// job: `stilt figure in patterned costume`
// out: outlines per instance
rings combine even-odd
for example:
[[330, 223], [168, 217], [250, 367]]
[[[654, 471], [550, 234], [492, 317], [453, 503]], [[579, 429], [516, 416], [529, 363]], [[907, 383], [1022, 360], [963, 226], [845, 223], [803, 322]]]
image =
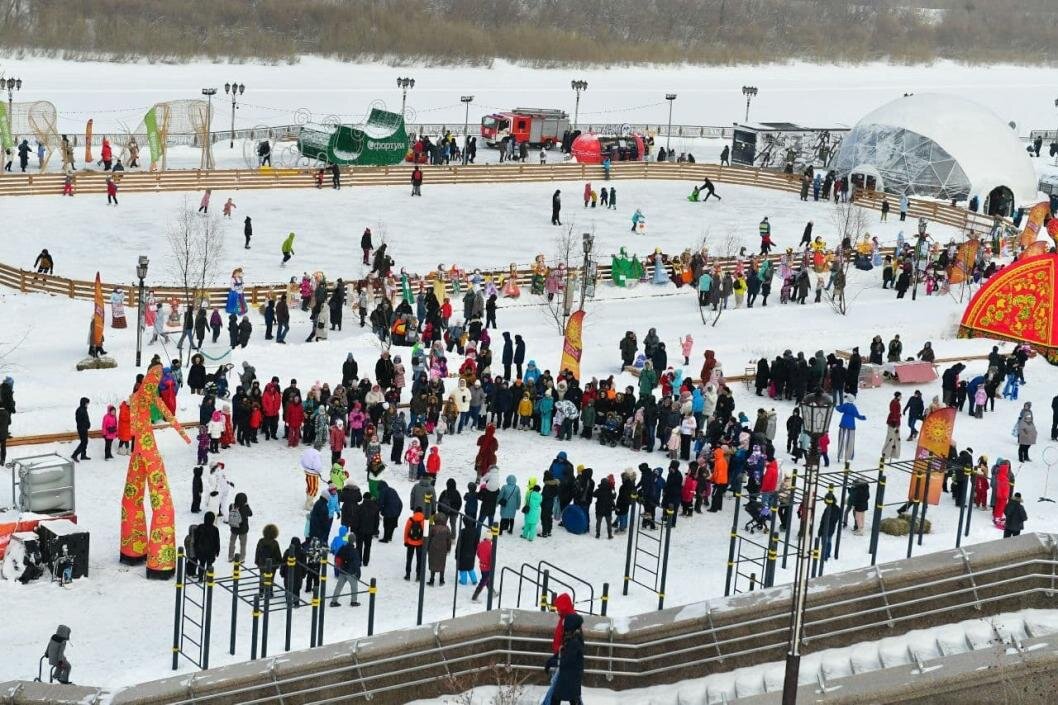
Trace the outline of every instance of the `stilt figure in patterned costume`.
[[544, 295], [545, 285], [548, 269], [542, 254], [538, 254], [535, 259], [531, 269], [532, 274], [531, 279], [531, 293], [534, 295]]
[[[167, 579], [173, 575], [176, 563], [176, 543], [173, 503], [162, 458], [158, 450], [150, 418], [151, 408], [157, 409], [189, 445], [191, 440], [170, 410], [157, 395], [162, 373], [162, 364], [157, 363], [151, 366], [139, 387], [130, 398], [130, 419], [135, 448], [130, 457], [121, 506], [120, 561], [129, 565], [135, 565], [147, 560], [147, 578]], [[152, 516], [148, 533], [144, 501], [145, 486], [148, 490]]]
[[247, 310], [243, 289], [244, 285], [243, 280], [243, 271], [240, 267], [233, 271], [231, 279], [231, 283], [226, 304], [226, 314], [241, 316], [246, 314]]
[[503, 284], [503, 296], [506, 298], [518, 298], [520, 295], [520, 288], [518, 282], [518, 273], [516, 265], [512, 263], [509, 268], [509, 272]]

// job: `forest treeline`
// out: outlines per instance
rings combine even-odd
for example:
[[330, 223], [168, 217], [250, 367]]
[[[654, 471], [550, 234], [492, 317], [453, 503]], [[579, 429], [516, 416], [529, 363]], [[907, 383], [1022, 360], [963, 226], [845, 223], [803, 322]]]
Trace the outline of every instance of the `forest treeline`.
[[482, 63], [498, 57], [533, 64], [638, 62], [720, 64], [783, 60], [928, 62], [937, 58], [984, 64], [1004, 61], [1053, 64], [1058, 56], [1058, 0], [655, 0], [604, 0], [584, 3], [565, 0], [0, 0], [0, 49], [9, 53], [21, 50], [67, 58], [107, 56], [120, 61], [136, 58], [175, 60], [197, 57], [286, 61], [307, 53], [344, 59], [422, 60], [443, 63]]

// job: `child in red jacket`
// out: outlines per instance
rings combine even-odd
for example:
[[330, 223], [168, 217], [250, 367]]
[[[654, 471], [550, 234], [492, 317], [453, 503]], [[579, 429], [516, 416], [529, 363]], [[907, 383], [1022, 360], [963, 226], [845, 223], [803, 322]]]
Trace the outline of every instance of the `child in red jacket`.
[[697, 478], [695, 473], [688, 471], [685, 476], [681, 492], [681, 496], [682, 516], [687, 517], [693, 516], [693, 510], [697, 486]]
[[437, 446], [431, 446], [426, 463], [426, 470], [427, 474], [436, 480], [441, 468], [441, 458]]
[[250, 433], [250, 443], [258, 443], [257, 433], [263, 423], [263, 416], [260, 403], [255, 401], [252, 408], [249, 421]]

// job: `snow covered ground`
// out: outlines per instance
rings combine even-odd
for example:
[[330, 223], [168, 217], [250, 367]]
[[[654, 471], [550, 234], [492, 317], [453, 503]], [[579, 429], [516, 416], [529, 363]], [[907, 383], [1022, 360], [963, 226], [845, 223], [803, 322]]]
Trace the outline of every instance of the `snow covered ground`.
[[[570, 74], [591, 82], [582, 102], [581, 122], [666, 121], [663, 91], [678, 91], [674, 123], [726, 124], [743, 118], [742, 83], [759, 85], [752, 118], [852, 125], [863, 113], [904, 92], [935, 90], [971, 95], [1026, 131], [1053, 122], [1047, 91], [1057, 70], [1018, 67], [779, 66], [712, 68], [702, 67], [530, 70], [499, 62], [492, 69], [398, 68], [307, 59], [296, 65], [123, 65], [6, 58], [0, 68], [25, 79], [18, 100], [53, 100], [60, 111], [59, 131], [80, 132], [90, 116], [98, 132], [134, 129], [154, 101], [198, 96], [200, 87], [236, 77], [248, 86], [237, 127], [293, 122], [300, 107], [319, 119], [333, 113], [348, 121], [360, 120], [375, 97], [397, 105], [392, 77], [411, 71], [418, 83], [409, 97], [417, 122], [463, 121], [459, 93], [474, 92], [478, 112], [528, 104], [571, 108]], [[692, 204], [684, 200], [692, 184], [621, 181], [617, 211], [584, 210], [578, 203], [583, 183], [480, 186], [424, 186], [422, 199], [410, 201], [403, 187], [213, 194], [215, 210], [232, 194], [239, 208], [226, 229], [227, 250], [221, 270], [243, 265], [249, 281], [272, 281], [319, 269], [331, 275], [360, 276], [358, 237], [366, 225], [388, 241], [399, 265], [418, 272], [445, 265], [500, 267], [554, 252], [558, 229], [549, 225], [550, 192], [564, 189], [564, 221], [577, 233], [595, 228], [600, 254], [624, 245], [643, 256], [658, 246], [672, 253], [708, 240], [715, 255], [741, 243], [754, 249], [759, 218], [769, 215], [779, 247], [796, 245], [806, 219], [831, 243], [835, 234], [831, 205], [800, 202], [795, 194], [720, 185], [721, 203]], [[616, 374], [627, 385], [633, 378], [619, 374], [618, 341], [624, 330], [656, 327], [676, 365], [679, 336], [692, 332], [696, 341], [688, 373], [697, 373], [704, 349], [713, 349], [729, 374], [740, 374], [748, 361], [782, 352], [866, 348], [871, 336], [901, 334], [908, 355], [931, 339], [940, 356], [986, 353], [992, 343], [953, 339], [963, 303], [950, 296], [895, 301], [876, 272], [849, 277], [850, 315], [839, 317], [828, 305], [778, 306], [728, 311], [713, 328], [702, 326], [693, 293], [671, 287], [601, 288], [587, 315], [582, 370], [586, 377]], [[92, 441], [91, 460], [78, 465], [78, 519], [92, 534], [91, 577], [63, 589], [42, 581], [25, 587], [0, 580], [0, 600], [5, 608], [0, 680], [35, 676], [36, 656], [57, 622], [71, 625], [75, 681], [114, 687], [168, 674], [173, 583], [156, 583], [118, 564], [119, 502], [126, 470], [121, 459], [103, 462], [101, 442]], [[0, 363], [14, 379], [18, 411], [10, 429], [15, 436], [72, 429], [78, 397], [89, 396], [93, 423], [132, 389], [135, 330], [107, 330], [106, 346], [120, 363], [115, 370], [76, 372], [73, 365], [84, 355], [90, 303], [0, 290]], [[152, 282], [173, 281], [165, 232], [185, 194], [122, 195], [119, 209], [107, 209], [101, 197], [7, 199], [3, 202], [4, 262], [28, 267], [42, 246], [52, 250], [59, 274], [90, 278], [98, 269], [107, 281], [131, 281], [136, 254], [150, 254]], [[221, 455], [238, 490], [247, 492], [252, 506], [251, 541], [267, 521], [279, 525], [281, 545], [303, 530], [303, 482], [295, 450], [263, 442], [251, 449], [232, 448]], [[268, 345], [256, 313], [254, 340], [233, 359], [254, 363], [259, 377], [337, 382], [347, 351], [369, 370], [380, 348], [347, 311], [345, 330], [320, 343], [304, 344], [308, 316], [295, 310], [289, 346]], [[721, 596], [731, 507], [681, 521], [673, 535], [667, 605]], [[520, 481], [540, 476], [559, 449], [604, 476], [646, 462], [663, 466], [664, 458], [579, 440], [564, 444], [526, 432], [500, 432], [499, 467]], [[501, 540], [501, 567], [547, 559], [594, 583], [621, 584], [625, 544], [558, 532], [548, 541]], [[1029, 512], [1029, 530], [1058, 531], [1053, 504], [1039, 504], [1058, 454], [1047, 439], [1048, 407], [1058, 383], [1058, 370], [1034, 359], [1020, 400], [1033, 400], [1041, 440], [1030, 463], [1014, 469]], [[379, 579], [377, 630], [401, 628], [414, 622], [415, 588], [402, 580], [404, 552], [399, 545], [376, 545], [365, 576]], [[530, 358], [553, 370], [558, 366], [562, 339], [539, 305], [527, 294], [516, 302], [500, 302], [500, 329], [524, 334]], [[993, 459], [1015, 455], [1010, 431], [1021, 404], [1001, 401], [982, 421], [959, 415], [955, 441]], [[194, 451], [169, 430], [157, 433], [174, 491], [179, 536], [196, 520], [189, 512]], [[892, 387], [863, 391], [857, 403], [868, 418], [859, 431], [857, 466], [873, 467], [884, 436], [884, 419]], [[455, 477], [461, 487], [472, 477], [475, 434], [444, 439], [442, 478]], [[249, 619], [242, 615], [238, 656], [226, 656], [228, 603], [218, 600], [213, 665], [248, 658]], [[929, 513], [935, 529], [918, 552], [951, 547], [958, 515], [947, 499]], [[359, 636], [366, 630], [366, 610], [343, 607], [329, 612], [327, 641]], [[866, 563], [867, 538], [846, 534], [830, 573]], [[618, 618], [654, 608], [655, 595], [634, 587], [628, 597], [613, 595], [610, 612]], [[425, 618], [433, 621], [451, 614], [451, 578], [447, 587], [428, 589]], [[774, 406], [783, 422], [793, 405], [759, 400], [741, 386], [734, 388], [738, 409], [752, 416], [758, 405]], [[968, 544], [998, 538], [987, 513], [977, 511]], [[279, 242], [292, 229], [298, 234], [293, 265], [279, 268]], [[903, 558], [906, 541], [882, 536], [881, 560]], [[241, 167], [241, 150], [217, 144], [218, 166]], [[646, 237], [629, 234], [629, 216], [642, 207], [649, 221]], [[871, 219], [870, 232], [891, 243], [900, 227], [895, 218], [883, 227]], [[241, 217], [255, 219], [254, 250], [242, 250]], [[180, 418], [197, 416], [195, 400], [184, 390], [178, 401]], [[457, 596], [458, 614], [484, 609], [463, 590]], [[177, 148], [173, 165], [194, 166], [198, 158], [191, 149]], [[298, 615], [294, 646], [305, 647], [308, 615]], [[410, 485], [397, 468], [389, 476], [406, 502]], [[906, 477], [889, 480], [890, 501], [906, 492]], [[45, 447], [11, 448], [10, 458], [50, 450]], [[720, 143], [701, 143], [701, 155], [714, 159]], [[363, 480], [357, 455], [347, 451], [355, 480]], [[215, 121], [224, 123], [228, 104], [218, 99]], [[699, 143], [673, 141], [674, 148], [699, 152]], [[927, 398], [939, 393], [939, 381], [921, 388]], [[175, 350], [154, 346], [145, 351], [175, 357]], [[790, 581], [792, 572], [779, 570], [777, 583]], [[271, 654], [280, 647], [274, 621]], [[971, 363], [969, 374], [984, 372], [983, 363]], [[938, 240], [956, 233], [937, 228]], [[69, 454], [70, 445], [49, 448]]]
[[[611, 210], [583, 207], [583, 182], [551, 182], [475, 186], [424, 184], [421, 198], [412, 199], [404, 186], [282, 191], [213, 191], [211, 205], [216, 214], [230, 195], [238, 207], [232, 218], [223, 222], [225, 248], [217, 284], [227, 283], [231, 269], [243, 266], [248, 283], [282, 282], [305, 271], [360, 279], [371, 268], [361, 265], [360, 236], [366, 226], [372, 229], [376, 246], [385, 240], [398, 265], [414, 273], [430, 273], [441, 263], [465, 268], [505, 268], [513, 262], [526, 267], [538, 253], [556, 256], [558, 239], [572, 226], [578, 254], [580, 232], [595, 232], [597, 253], [607, 256], [623, 247], [643, 258], [657, 247], [672, 255], [707, 242], [713, 255], [735, 255], [741, 245], [754, 254], [759, 248], [758, 222], [767, 215], [778, 250], [798, 245], [806, 222], [814, 221], [814, 233], [836, 246], [839, 208], [825, 201], [800, 201], [797, 193], [719, 184], [720, 201], [687, 202], [693, 182], [617, 180], [593, 185], [597, 191], [603, 184], [616, 188], [619, 206]], [[89, 280], [100, 270], [104, 282], [132, 282], [137, 253], [151, 256], [150, 283], [163, 284], [179, 281], [165, 228], [186, 208], [197, 209], [200, 193], [133, 194], [120, 194], [120, 207], [108, 207], [102, 195], [13, 199], [4, 203], [4, 221], [21, 224], [6, 233], [5, 263], [30, 268], [41, 247], [47, 247], [56, 261], [55, 274]], [[894, 244], [901, 229], [909, 239], [917, 226], [912, 220], [901, 224], [895, 213], [883, 224], [876, 213], [866, 212], [867, 230], [886, 245]], [[563, 192], [562, 228], [550, 225], [551, 197], [556, 188]], [[296, 232], [295, 257], [284, 269], [279, 248], [289, 232]], [[106, 247], [111, 253], [128, 253], [104, 259], [80, 257], [87, 242]], [[647, 234], [630, 233], [631, 215], [639, 207], [647, 218]], [[954, 227], [934, 225], [930, 231], [941, 243], [960, 235]], [[243, 217], [252, 217], [254, 232], [251, 251], [243, 248]], [[518, 237], [504, 237], [516, 225]]]
[[1058, 79], [1058, 68], [1035, 66], [969, 66], [941, 60], [929, 65], [898, 65], [879, 63], [859, 65], [767, 64], [756, 66], [622, 66], [531, 68], [496, 60], [491, 66], [466, 67], [348, 63], [311, 57], [294, 64], [265, 65], [249, 63], [124, 64], [32, 58], [9, 54], [0, 59], [0, 71], [24, 79], [15, 101], [51, 100], [57, 107], [59, 132], [83, 132], [86, 119], [93, 118], [96, 133], [136, 130], [146, 111], [154, 102], [201, 97], [201, 87], [221, 87], [214, 100], [214, 130], [227, 130], [231, 119], [230, 101], [223, 95], [223, 83], [234, 79], [247, 86], [235, 118], [236, 128], [295, 123], [307, 115], [318, 121], [334, 114], [344, 121], [363, 121], [373, 100], [381, 100], [392, 110], [399, 110], [401, 94], [395, 83], [396, 76], [414, 76], [417, 85], [408, 94], [409, 122], [464, 124], [464, 107], [458, 97], [471, 93], [470, 122], [476, 124], [485, 113], [522, 106], [575, 109], [570, 79], [588, 80], [589, 88], [580, 96], [580, 123], [620, 125], [631, 122], [667, 123], [666, 91], [679, 95], [673, 106], [673, 124], [729, 125], [746, 117], [742, 85], [758, 86], [749, 117], [761, 121], [789, 121], [816, 126], [851, 126], [870, 110], [907, 92], [944, 92], [969, 96], [994, 110], [1005, 121], [1016, 121], [1019, 134], [1054, 125], [1052, 87]]
[[[623, 330], [656, 327], [676, 364], [677, 338], [689, 332], [697, 338], [689, 372], [696, 372], [704, 348], [713, 348], [729, 373], [740, 373], [747, 360], [793, 350], [865, 347], [871, 335], [900, 333], [910, 354], [929, 338], [940, 355], [980, 353], [989, 350], [990, 342], [952, 340], [961, 307], [951, 296], [899, 301], [880, 289], [876, 274], [855, 273], [848, 289], [854, 301], [848, 317], [839, 317], [825, 304], [733, 310], [723, 315], [715, 328], [703, 328], [690, 292], [644, 286], [616, 297], [609, 289], [590, 307], [585, 330], [584, 375], [600, 376], [618, 373], [617, 342]], [[77, 465], [79, 521], [92, 532], [91, 577], [62, 590], [43, 581], [26, 587], [0, 582], [0, 598], [12, 614], [27, 615], [7, 623], [5, 650], [12, 654], [35, 654], [57, 621], [71, 624], [79, 682], [116, 685], [164, 675], [168, 670], [172, 583], [146, 582], [140, 569], [129, 570], [117, 564], [119, 501], [125, 470], [122, 460], [103, 462], [101, 441], [92, 442], [91, 461]], [[92, 421], [97, 424], [107, 403], [117, 403], [132, 387], [134, 331], [107, 331], [107, 347], [121, 365], [115, 370], [77, 373], [72, 364], [82, 356], [90, 304], [51, 297], [4, 293], [2, 306], [10, 335], [23, 331], [28, 335], [8, 357], [19, 407], [11, 431], [16, 435], [73, 428], [73, 412], [80, 395], [90, 396]], [[221, 454], [239, 491], [246, 491], [254, 510], [250, 535], [255, 538], [266, 521], [280, 526], [282, 543], [303, 530], [302, 481], [295, 451], [264, 442], [249, 450], [235, 448]], [[347, 350], [369, 367], [379, 352], [371, 337], [350, 323], [327, 342], [303, 344], [307, 323], [297, 311], [289, 346], [265, 346], [258, 321], [254, 341], [233, 360], [253, 362], [260, 377], [298, 378], [303, 387], [315, 380], [336, 382]], [[681, 520], [674, 534], [667, 604], [676, 605], [721, 595], [731, 504], [723, 513]], [[558, 450], [566, 450], [574, 463], [592, 466], [598, 475], [616, 474], [643, 461], [664, 465], [661, 454], [650, 457], [579, 440], [564, 444], [526, 432], [500, 432], [499, 465], [503, 474], [515, 474], [520, 484], [542, 473]], [[557, 531], [552, 539], [528, 543], [516, 537], [500, 541], [500, 566], [547, 559], [598, 585], [621, 583], [625, 544]], [[1042, 437], [1030, 463], [1014, 469], [1027, 502], [1030, 530], [1058, 531], [1053, 505], [1035, 503], [1044, 492], [1054, 451], [1046, 449], [1047, 409], [1058, 380], [1058, 370], [1037, 359], [1030, 363], [1021, 400], [1033, 400]], [[365, 576], [380, 579], [378, 630], [411, 625], [415, 588], [402, 580], [404, 552], [399, 545], [377, 546]], [[956, 425], [957, 444], [973, 446], [976, 454], [1011, 457], [1017, 449], [1009, 433], [1021, 403], [1002, 402], [981, 421], [961, 414]], [[557, 368], [561, 340], [537, 306], [525, 299], [499, 311], [500, 329], [523, 333], [528, 342], [528, 355], [545, 368]], [[174, 491], [179, 535], [190, 525], [190, 474], [195, 452], [169, 430], [157, 433]], [[885, 411], [892, 387], [863, 391], [857, 403], [869, 420], [860, 425], [856, 466], [872, 467], [882, 443]], [[471, 477], [475, 435], [465, 434], [444, 439], [442, 478], [453, 476], [462, 487]], [[958, 514], [947, 500], [929, 511], [935, 529], [918, 552], [951, 548]], [[365, 633], [366, 613], [343, 606], [327, 618], [329, 642]], [[840, 560], [826, 565], [829, 573], [866, 563], [867, 538], [844, 535]], [[657, 599], [635, 586], [628, 597], [613, 596], [610, 612], [618, 617], [652, 609]], [[451, 615], [452, 579], [446, 587], [428, 589], [425, 616], [430, 621]], [[783, 422], [792, 404], [764, 402], [736, 385], [737, 407], [751, 415], [759, 405], [774, 406]], [[6, 658], [0, 661], [0, 678], [28, 677], [32, 672], [32, 659]], [[969, 543], [999, 538], [986, 512], [976, 511]], [[882, 536], [881, 560], [903, 557], [906, 541]], [[227, 629], [219, 628], [212, 664], [229, 662], [223, 648]], [[195, 417], [195, 402], [184, 390], [179, 399], [180, 418]], [[481, 609], [463, 589], [457, 599], [458, 614]], [[406, 502], [410, 484], [396, 468], [389, 476]], [[890, 479], [888, 498], [894, 501], [906, 491], [906, 478]], [[307, 614], [295, 626], [295, 647], [306, 646]], [[238, 659], [247, 658], [249, 620], [243, 618]], [[227, 624], [227, 603], [219, 602], [214, 624]], [[356, 454], [348, 453], [355, 480], [363, 480]], [[119, 652], [107, 647], [118, 629], [124, 644]], [[45, 450], [35, 447], [12, 449], [12, 457]], [[922, 387], [927, 398], [939, 392], [939, 382]], [[78, 256], [91, 257], [92, 246], [84, 243]], [[791, 573], [779, 570], [777, 582], [790, 581]], [[902, 458], [913, 451], [905, 442]], [[983, 372], [978, 362], [968, 372]], [[55, 449], [69, 454], [69, 444]]]

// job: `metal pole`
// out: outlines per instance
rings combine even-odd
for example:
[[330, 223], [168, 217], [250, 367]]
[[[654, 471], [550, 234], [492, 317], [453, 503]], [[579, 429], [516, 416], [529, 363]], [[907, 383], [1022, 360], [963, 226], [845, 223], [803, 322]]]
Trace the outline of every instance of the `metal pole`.
[[820, 560], [821, 553], [820, 548], [821, 540], [820, 536], [816, 536], [813, 543], [811, 566], [811, 577], [814, 578], [818, 576], [818, 571], [820, 567]]
[[774, 583], [775, 564], [777, 559], [779, 534], [773, 528], [770, 537], [767, 553], [766, 566], [763, 578], [763, 587], [772, 587]]
[[407, 92], [407, 88], [403, 86], [402, 91], [402, 107], [401, 112], [402, 118], [405, 114], [406, 98]]
[[234, 149], [235, 120], [236, 102], [236, 96], [233, 90], [232, 97], [232, 109], [231, 128], [230, 149]]
[[251, 649], [250, 660], [256, 660], [258, 651], [259, 623], [261, 614], [260, 607], [260, 592], [254, 596], [252, 618]]
[[498, 539], [500, 535], [499, 526], [494, 519], [490, 519], [490, 524], [489, 529], [492, 535], [491, 564], [490, 582], [487, 591], [486, 611], [491, 611], [493, 606], [493, 598], [495, 583], [495, 578], [498, 572], [497, 558], [498, 552]]
[[312, 607], [311, 620], [310, 648], [317, 646], [318, 620], [320, 604], [319, 584], [318, 580], [313, 589], [311, 604]]
[[[842, 484], [839, 509], [842, 523], [844, 523], [844, 519], [846, 510], [846, 505], [848, 485], [848, 479], [850, 471], [850, 462], [845, 460], [842, 476]], [[833, 555], [833, 559], [838, 559], [840, 548], [842, 532], [840, 526], [835, 540]]]
[[209, 655], [211, 635], [211, 629], [214, 581], [215, 574], [211, 566], [206, 573], [205, 607], [204, 628], [201, 647], [203, 656], [201, 666], [203, 670], [208, 669], [209, 665]]
[[465, 104], [464, 138], [464, 150], [463, 161], [465, 165], [467, 162], [466, 149], [469, 139], [468, 129], [469, 121], [469, 107], [470, 103], [468, 100]]
[[183, 601], [185, 562], [185, 557], [184, 550], [182, 547], [177, 549], [177, 565], [175, 599], [173, 639], [172, 652], [172, 670], [177, 670], [180, 648], [181, 626], [181, 609]]
[[870, 543], [871, 563], [872, 567], [876, 564], [877, 552], [880, 530], [881, 517], [884, 505], [884, 498], [886, 483], [886, 476], [884, 472], [884, 466], [880, 466], [879, 471], [879, 478], [877, 482], [876, 499], [875, 507], [872, 522], [872, 530]]
[[367, 635], [372, 636], [374, 632], [375, 604], [376, 604], [377, 588], [376, 578], [371, 578], [370, 580], [368, 593], [369, 594]]
[[735, 569], [735, 564], [736, 542], [738, 535], [737, 525], [741, 498], [741, 492], [736, 489], [735, 496], [735, 505], [730, 533], [730, 538], [727, 571], [725, 585], [725, 597], [731, 595], [732, 581]]
[[798, 544], [798, 551], [791, 607], [791, 620], [788, 652], [786, 659], [782, 701], [782, 705], [796, 705], [798, 681], [801, 655], [800, 650], [811, 558], [808, 548], [813, 533], [814, 513], [819, 458], [818, 435], [813, 434], [805, 475], [804, 510]]
[[241, 571], [241, 560], [237, 558], [233, 565], [232, 580], [232, 596], [231, 613], [229, 655], [235, 655], [236, 651], [237, 621], [239, 594], [239, 586]]
[[661, 571], [660, 586], [658, 594], [658, 610], [662, 610], [664, 605], [668, 563], [669, 561], [673, 509], [666, 509], [664, 518], [665, 522], [665, 540], [664, 545]]
[[325, 614], [327, 603], [326, 583], [327, 579], [327, 570], [329, 563], [325, 552], [320, 559], [319, 594], [319, 618], [316, 645], [321, 647], [324, 642], [324, 634]]
[[915, 528], [918, 518], [919, 500], [913, 500], [912, 503], [911, 522], [909, 526], [908, 541], [906, 558], [911, 558], [914, 542], [915, 532]]
[[264, 595], [264, 609], [260, 652], [262, 658], [267, 657], [268, 647], [268, 641], [270, 618], [270, 606], [272, 590], [272, 572], [271, 561], [269, 561], [265, 568], [263, 575]]
[[623, 583], [622, 594], [627, 597], [631, 578], [631, 572], [633, 545], [633, 541], [637, 530], [636, 515], [636, 510], [638, 503], [638, 495], [634, 493], [630, 496], [629, 511], [628, 536], [626, 548], [626, 556]]
[[609, 595], [609, 582], [603, 582], [600, 611], [603, 617], [607, 616]]
[[670, 145], [671, 135], [672, 113], [673, 105], [674, 100], [668, 100], [669, 106], [668, 124], [667, 128], [666, 143], [666, 152], [669, 152], [671, 149]]
[[[968, 487], [967, 492], [967, 499], [969, 500], [967, 510], [967, 516], [965, 526], [965, 531], [964, 536], [969, 537], [971, 521], [973, 514], [973, 506], [972, 501], [973, 491], [971, 487]], [[972, 481], [972, 469], [969, 469], [968, 486]]]
[[958, 523], [955, 546], [960, 548], [963, 535], [964, 523], [967, 511], [967, 505], [969, 500], [969, 496], [967, 489], [970, 483], [970, 473], [968, 468], [963, 468], [962, 470], [964, 477], [963, 485], [960, 498], [959, 518]]
[[545, 568], [541, 581], [541, 588], [538, 601], [539, 608], [541, 612], [548, 612], [548, 597], [549, 575], [549, 570]]
[[790, 541], [790, 535], [793, 522], [793, 511], [797, 482], [797, 468], [796, 464], [793, 468], [791, 476], [791, 489], [789, 497], [789, 513], [786, 519], [784, 533], [784, 542], [782, 564], [782, 568], [786, 570]]
[[140, 276], [138, 291], [138, 321], [136, 343], [136, 358], [135, 363], [137, 368], [141, 367], [142, 353], [142, 336], [145, 318], [144, 305], [144, 278]]
[[[285, 591], [286, 614], [284, 650], [290, 652], [291, 644], [292, 617], [293, 611], [293, 601], [289, 592]], [[287, 560], [286, 565], [288, 573], [286, 575], [291, 579], [296, 561], [295, 556], [290, 556]], [[286, 584], [292, 585], [294, 581], [288, 580]], [[295, 594], [294, 599], [298, 599]]]
[[426, 537], [426, 542], [425, 546], [416, 547], [415, 556], [415, 564], [418, 571], [418, 594], [417, 617], [416, 626], [422, 625], [423, 621], [423, 617], [425, 593], [425, 575], [426, 571], [425, 558], [428, 553], [432, 537], [432, 533]]
[[576, 89], [576, 94], [575, 111], [573, 123], [573, 129], [575, 130], [577, 126], [579, 112], [579, 108], [580, 88]]
[[[457, 564], [455, 578], [453, 582], [452, 619], [456, 617], [458, 590], [460, 579], [458, 564], [458, 552], [461, 545], [461, 535], [466, 529], [463, 521], [460, 517], [457, 522], [457, 530], [455, 533], [455, 544], [457, 548], [456, 552], [457, 554], [456, 558]], [[442, 511], [448, 511], [439, 506], [438, 509]]]

